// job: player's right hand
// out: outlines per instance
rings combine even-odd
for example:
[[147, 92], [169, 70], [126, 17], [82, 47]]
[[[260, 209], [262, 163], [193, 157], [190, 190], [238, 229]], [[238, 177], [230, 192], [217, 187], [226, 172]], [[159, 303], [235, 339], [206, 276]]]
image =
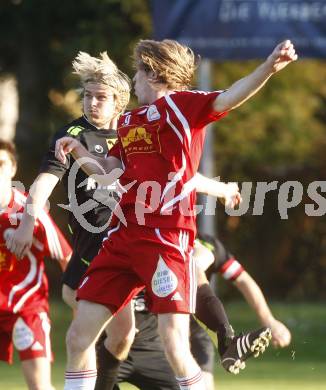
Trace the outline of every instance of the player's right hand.
[[55, 156], [58, 160], [64, 164], [65, 164], [66, 160], [66, 155], [72, 152], [76, 147], [80, 145], [79, 141], [71, 137], [62, 137], [56, 141], [55, 150]]
[[25, 228], [22, 224], [16, 229], [12, 229], [8, 230], [5, 239], [7, 248], [19, 259], [23, 258], [31, 248], [33, 240], [33, 229]]
[[275, 319], [270, 325], [270, 326], [272, 333], [272, 343], [274, 347], [278, 348], [282, 348], [286, 347], [290, 344], [291, 340], [291, 334], [288, 328], [281, 322]]
[[228, 182], [230, 183], [225, 183], [225, 185], [222, 198], [220, 199], [227, 209], [228, 208], [232, 208], [232, 209], [239, 205], [242, 201], [242, 198], [240, 193], [239, 190], [238, 184], [234, 182]]
[[286, 40], [277, 45], [266, 61], [266, 65], [267, 63], [271, 69], [273, 73], [275, 73], [281, 70], [285, 67], [290, 63], [297, 60], [298, 56], [296, 53], [295, 48], [293, 44], [290, 40]]

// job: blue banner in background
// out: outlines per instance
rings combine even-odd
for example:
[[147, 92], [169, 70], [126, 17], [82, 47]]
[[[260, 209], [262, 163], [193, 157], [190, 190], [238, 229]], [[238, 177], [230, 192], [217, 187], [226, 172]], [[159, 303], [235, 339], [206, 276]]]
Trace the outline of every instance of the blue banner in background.
[[249, 1], [239, 0], [152, 0], [154, 31], [154, 38], [159, 40], [166, 38], [175, 39], [189, 46], [197, 53], [203, 57], [219, 60], [237, 60], [263, 58], [270, 54], [275, 45], [285, 39], [290, 39], [295, 44], [297, 53], [301, 57], [326, 58], [326, 0], [317, 1], [277, 0], [253, 0]]

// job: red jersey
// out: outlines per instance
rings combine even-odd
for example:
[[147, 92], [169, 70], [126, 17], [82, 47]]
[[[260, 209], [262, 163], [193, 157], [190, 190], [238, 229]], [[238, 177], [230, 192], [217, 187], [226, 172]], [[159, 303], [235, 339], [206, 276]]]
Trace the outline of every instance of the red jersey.
[[22, 216], [26, 200], [26, 196], [20, 192], [14, 189], [11, 201], [7, 208], [0, 211], [0, 315], [15, 313], [37, 308], [47, 310], [48, 308], [48, 284], [46, 276], [44, 272], [44, 256], [49, 256], [59, 261], [65, 259], [71, 254], [71, 250], [70, 246], [58, 228], [48, 214], [43, 210], [35, 225], [34, 232], [33, 244], [27, 255], [19, 261], [6, 247], [5, 242], [6, 235], [13, 229], [16, 229]]
[[172, 228], [178, 227], [195, 231], [195, 212], [194, 208], [196, 197], [194, 176], [197, 172], [202, 152], [205, 135], [204, 127], [209, 123], [221, 119], [226, 113], [214, 112], [213, 103], [220, 92], [181, 91], [173, 93], [157, 100], [149, 106], [144, 106], [124, 114], [120, 119], [118, 129], [118, 142], [115, 147], [111, 149], [110, 155], [121, 159], [125, 171], [119, 181], [118, 188], [122, 194], [120, 205], [126, 221], [151, 227]]

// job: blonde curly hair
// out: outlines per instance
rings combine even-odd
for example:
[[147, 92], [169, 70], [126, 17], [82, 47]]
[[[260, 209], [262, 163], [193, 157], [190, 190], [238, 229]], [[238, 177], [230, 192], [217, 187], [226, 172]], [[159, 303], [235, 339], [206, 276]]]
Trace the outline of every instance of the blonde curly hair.
[[72, 63], [74, 71], [73, 73], [78, 75], [80, 78], [82, 86], [85, 87], [85, 84], [90, 82], [94, 83], [103, 84], [109, 87], [112, 91], [115, 97], [116, 106], [116, 110], [120, 113], [124, 111], [129, 102], [130, 97], [131, 83], [129, 77], [118, 69], [115, 63], [111, 60], [106, 52], [101, 52], [99, 58], [93, 57], [87, 53], [80, 51]]
[[176, 41], [167, 39], [162, 41], [146, 40], [140, 40], [134, 50], [134, 64], [137, 69], [142, 69], [147, 73], [151, 71], [154, 73], [154, 83], [160, 83], [166, 85], [167, 88], [171, 90], [183, 90], [188, 89], [191, 85], [194, 73], [199, 61], [199, 57], [196, 57], [190, 48], [181, 44]]

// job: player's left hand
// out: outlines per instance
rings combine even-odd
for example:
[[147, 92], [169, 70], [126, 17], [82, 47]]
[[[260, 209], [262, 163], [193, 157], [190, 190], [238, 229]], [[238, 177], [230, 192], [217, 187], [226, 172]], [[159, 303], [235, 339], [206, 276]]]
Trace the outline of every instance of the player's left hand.
[[298, 60], [298, 55], [296, 54], [294, 46], [290, 40], [286, 40], [277, 45], [269, 57], [267, 58], [266, 63], [271, 69], [271, 73], [275, 73], [285, 68], [289, 64], [294, 61]]
[[12, 229], [8, 230], [5, 239], [8, 250], [12, 252], [18, 259], [21, 259], [27, 254], [31, 247], [33, 242], [33, 227], [26, 227], [21, 223], [17, 229]]
[[71, 137], [62, 137], [56, 141], [55, 148], [55, 156], [58, 160], [64, 164], [66, 163], [66, 155], [70, 153], [77, 147], [80, 145], [79, 141]]
[[277, 348], [282, 348], [286, 347], [290, 344], [291, 340], [291, 334], [288, 328], [281, 322], [275, 319], [271, 324], [268, 325], [270, 326], [272, 333], [272, 345]]

